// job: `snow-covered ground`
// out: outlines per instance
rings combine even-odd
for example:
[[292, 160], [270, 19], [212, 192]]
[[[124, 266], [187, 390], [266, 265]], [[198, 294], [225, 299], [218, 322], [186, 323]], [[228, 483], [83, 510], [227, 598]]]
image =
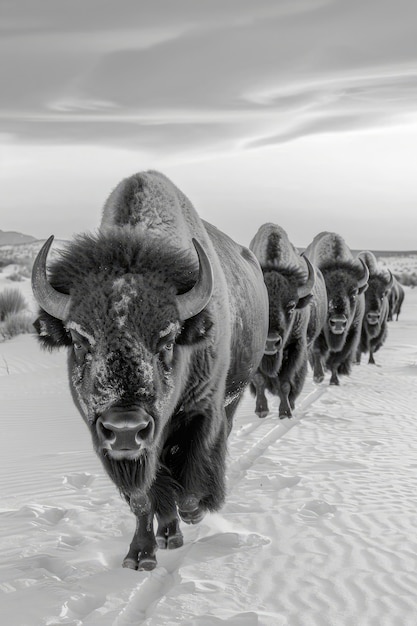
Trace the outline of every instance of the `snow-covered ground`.
[[277, 402], [272, 415], [261, 421], [254, 413], [254, 399], [246, 393], [229, 440], [228, 495], [224, 508], [195, 526], [183, 526], [186, 544], [178, 550], [158, 552], [158, 568], [149, 574], [120, 568], [134, 529], [134, 518], [103, 470], [91, 447], [89, 434], [72, 403], [66, 380], [65, 353], [42, 353], [31, 334], [0, 344], [0, 406], [2, 430], [0, 449], [1, 526], [0, 531], [0, 616], [4, 626], [98, 625], [187, 626], [416, 626], [417, 616], [417, 289], [407, 289], [400, 321], [390, 323], [387, 343], [376, 356], [377, 367], [361, 363], [339, 387], [315, 386], [309, 376], [293, 420], [277, 420]]

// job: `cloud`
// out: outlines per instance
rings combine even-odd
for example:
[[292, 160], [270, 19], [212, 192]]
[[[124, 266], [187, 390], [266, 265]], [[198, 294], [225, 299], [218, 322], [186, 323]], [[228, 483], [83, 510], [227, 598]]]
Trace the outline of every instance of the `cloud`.
[[230, 151], [288, 141], [310, 134], [389, 125], [413, 111], [416, 102], [415, 5], [409, 0], [372, 0], [343, 3], [330, 0], [258, 0], [214, 0], [207, 2], [155, 0], [142, 9], [136, 0], [125, 0], [117, 6], [108, 0], [63, 3], [47, 0], [34, 4], [28, 0], [18, 0], [10, 5], [8, 15], [0, 23], [0, 53], [5, 60], [0, 71], [3, 89], [0, 119], [2, 131], [13, 135], [16, 141], [49, 144], [77, 143], [147, 149], [152, 153], [202, 155], [216, 150]]
[[[341, 77], [320, 84], [296, 87], [293, 94], [285, 92], [284, 101], [289, 102], [299, 114], [277, 131], [259, 138], [246, 141], [245, 147], [256, 148], [285, 142], [309, 135], [333, 132], [340, 132], [374, 128], [393, 125], [407, 121], [415, 121], [415, 103], [417, 99], [417, 69], [404, 71], [402, 75], [392, 75], [385, 73], [374, 76], [369, 75]], [[281, 102], [280, 93], [271, 92], [261, 97], [271, 108], [275, 102]]]

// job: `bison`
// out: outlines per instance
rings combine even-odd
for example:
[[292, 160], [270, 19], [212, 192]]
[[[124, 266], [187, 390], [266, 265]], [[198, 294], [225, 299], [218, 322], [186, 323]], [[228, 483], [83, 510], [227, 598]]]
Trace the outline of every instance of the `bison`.
[[148, 170], [121, 181], [105, 203], [101, 224], [97, 234], [78, 235], [52, 264], [47, 275], [46, 263], [53, 236], [44, 245], [35, 260], [32, 277], [33, 292], [40, 308], [36, 326], [42, 346], [50, 349], [68, 347], [68, 379], [74, 402], [91, 434], [94, 448], [105, 469], [137, 518], [136, 530], [122, 566], [151, 571], [156, 565], [156, 548], [176, 548], [184, 543], [178, 519], [191, 524], [199, 522], [207, 511], [219, 510], [225, 499], [225, 460], [227, 439], [239, 400], [263, 353], [268, 325], [268, 297], [256, 256], [207, 222], [202, 221], [186, 196], [163, 174]]
[[325, 367], [331, 371], [330, 384], [339, 385], [339, 375], [349, 375], [358, 349], [365, 307], [364, 296], [369, 275], [368, 268], [362, 259], [355, 259], [351, 251], [342, 237], [336, 233], [322, 232], [316, 236], [303, 253], [311, 262], [321, 270], [325, 280], [328, 302], [327, 320], [322, 331], [316, 340], [312, 351], [313, 359], [314, 381], [323, 382]]
[[325, 321], [327, 307], [326, 292], [323, 278], [320, 272], [316, 272], [309, 261], [302, 259], [283, 228], [270, 222], [261, 226], [249, 245], [260, 263], [269, 297], [269, 322], [268, 335], [263, 356], [256, 373], [251, 382], [251, 389], [256, 397], [256, 414], [262, 418], [268, 415], [269, 411], [265, 390], [280, 398], [279, 417], [291, 417], [295, 402], [303, 387], [306, 378], [308, 358], [308, 347], [318, 335]]
[[400, 314], [405, 294], [403, 287], [398, 280], [394, 276], [393, 280], [393, 284], [391, 288], [388, 296], [389, 304], [388, 321], [393, 321], [395, 316], [395, 320], [398, 321], [399, 314]]
[[359, 258], [363, 259], [367, 266], [369, 271], [368, 288], [365, 292], [365, 310], [362, 325], [361, 336], [357, 354], [357, 362], [360, 363], [361, 355], [369, 353], [368, 364], [375, 364], [374, 353], [381, 348], [386, 339], [388, 326], [387, 322], [389, 307], [388, 296], [393, 285], [393, 277], [390, 271], [386, 273], [378, 267], [377, 260], [372, 252], [368, 251], [364, 251], [359, 254]]

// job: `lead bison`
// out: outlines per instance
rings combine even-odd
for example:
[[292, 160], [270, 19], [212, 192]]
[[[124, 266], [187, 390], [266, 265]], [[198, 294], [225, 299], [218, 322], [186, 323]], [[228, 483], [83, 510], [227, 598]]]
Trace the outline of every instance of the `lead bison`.
[[[34, 294], [41, 308], [36, 324], [41, 344], [47, 348], [68, 347], [69, 382], [73, 400], [91, 432], [94, 448], [104, 467], [137, 518], [136, 530], [123, 564], [126, 568], [151, 570], [156, 566], [155, 548], [176, 548], [184, 543], [178, 516], [187, 523], [198, 523], [206, 512], [221, 508], [225, 495], [225, 459], [227, 438], [238, 402], [262, 355], [267, 333], [268, 300], [259, 265], [252, 253], [200, 218], [186, 197], [162, 173], [143, 172], [122, 181], [106, 201], [99, 234], [78, 236], [51, 266], [49, 279], [45, 267], [53, 236], [44, 245], [35, 261], [32, 281]], [[153, 525], [154, 515], [158, 523], [155, 537]]]
[[386, 272], [379, 268], [377, 260], [374, 254], [369, 251], [363, 251], [358, 256], [363, 259], [367, 266], [369, 271], [368, 288], [365, 293], [365, 308], [360, 341], [357, 354], [357, 362], [360, 362], [362, 354], [370, 353], [368, 363], [375, 364], [374, 353], [378, 351], [385, 342], [388, 332], [388, 326], [387, 322], [388, 318], [389, 306], [388, 296], [393, 285], [394, 278], [389, 270]]
[[269, 329], [263, 357], [251, 383], [251, 389], [256, 397], [256, 414], [262, 418], [268, 415], [269, 409], [265, 394], [265, 390], [280, 398], [279, 417], [291, 417], [295, 405], [295, 401], [301, 392], [306, 378], [309, 346], [319, 334], [325, 322], [327, 307], [326, 291], [323, 278], [320, 272], [316, 272], [310, 262], [303, 259], [290, 241], [285, 230], [277, 225], [268, 223], [261, 226], [249, 245], [261, 265], [269, 299]]
[[318, 266], [324, 277], [327, 292], [328, 304], [327, 320], [323, 330], [314, 343], [312, 353], [314, 381], [321, 382], [324, 378], [325, 367], [331, 371], [330, 384], [339, 385], [339, 375], [348, 375], [351, 371], [351, 366], [356, 359], [365, 307], [364, 296], [369, 275], [367, 267], [363, 260], [354, 258], [351, 251], [342, 237], [336, 233], [326, 232], [321, 232], [314, 239], [303, 253], [314, 265]]

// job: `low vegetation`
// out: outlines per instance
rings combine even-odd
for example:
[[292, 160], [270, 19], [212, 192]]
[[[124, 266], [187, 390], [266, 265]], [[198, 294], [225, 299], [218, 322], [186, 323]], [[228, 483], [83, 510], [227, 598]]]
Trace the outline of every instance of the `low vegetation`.
[[384, 256], [379, 258], [378, 261], [384, 266], [390, 269], [399, 282], [403, 285], [413, 287], [417, 286], [417, 254], [410, 254], [407, 256], [397, 254], [397, 255], [392, 254], [391, 256]]
[[12, 288], [7, 288], [0, 292], [0, 340], [4, 341], [18, 335], [33, 332], [33, 322], [32, 315], [28, 309], [27, 303], [19, 290]]

